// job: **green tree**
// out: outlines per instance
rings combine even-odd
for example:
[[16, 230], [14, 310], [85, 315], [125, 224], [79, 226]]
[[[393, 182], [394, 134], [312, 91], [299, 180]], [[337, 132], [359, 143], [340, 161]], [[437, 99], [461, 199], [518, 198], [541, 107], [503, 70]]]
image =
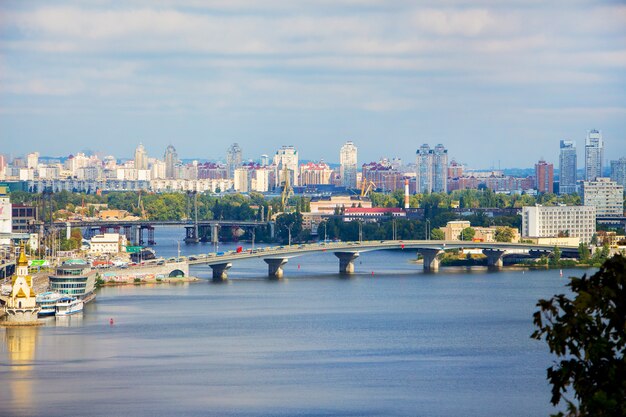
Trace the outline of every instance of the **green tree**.
[[461, 241], [462, 240], [467, 241], [471, 241], [474, 237], [476, 232], [474, 231], [476, 230], [471, 227], [467, 227], [462, 230], [459, 237]]
[[561, 254], [561, 250], [556, 246], [555, 246], [549, 261], [552, 266], [557, 266], [560, 264]]
[[431, 239], [434, 240], [445, 240], [445, 235], [444, 233], [441, 229], [437, 228], [431, 230]]
[[[626, 416], [626, 410], [626, 314], [626, 259], [619, 254], [605, 262], [598, 272], [590, 277], [572, 278], [568, 285], [574, 296], [572, 300], [562, 293], [548, 300], [541, 299], [537, 304], [540, 310], [534, 313], [533, 320], [537, 330], [532, 334], [532, 338], [546, 341], [551, 352], [562, 359], [547, 370], [547, 377], [552, 387], [551, 403], [556, 406], [563, 400], [567, 406], [569, 416], [591, 417]], [[576, 401], [564, 397], [571, 391]], [[564, 416], [562, 412], [555, 416]]]
[[590, 253], [588, 245], [584, 243], [580, 243], [578, 248], [579, 258], [581, 263], [588, 263], [590, 260]]
[[508, 227], [497, 227], [496, 230], [495, 234], [495, 238], [496, 242], [511, 242], [513, 238], [514, 234], [514, 230], [512, 228]]

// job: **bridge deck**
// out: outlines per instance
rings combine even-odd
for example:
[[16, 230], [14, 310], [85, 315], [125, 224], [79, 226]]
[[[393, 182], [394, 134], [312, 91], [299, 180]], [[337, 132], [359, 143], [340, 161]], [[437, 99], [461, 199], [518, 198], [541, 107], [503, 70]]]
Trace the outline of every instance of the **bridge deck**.
[[[333, 242], [261, 248], [239, 252], [230, 251], [223, 254], [213, 253], [195, 256], [193, 260], [188, 260], [189, 265], [197, 265], [201, 264], [212, 265], [222, 264], [240, 260], [256, 258], [289, 258], [313, 253], [328, 252], [363, 252], [379, 250], [404, 249], [406, 250], [435, 249], [441, 250], [462, 248], [471, 249], [516, 250], [527, 250], [554, 251], [554, 245], [541, 245], [521, 243], [497, 243], [450, 241], [436, 241], [430, 240], [414, 241], [396, 241], [390, 240], [385, 241], [341, 242]], [[578, 247], [570, 246], [560, 246], [560, 250], [578, 250]]]

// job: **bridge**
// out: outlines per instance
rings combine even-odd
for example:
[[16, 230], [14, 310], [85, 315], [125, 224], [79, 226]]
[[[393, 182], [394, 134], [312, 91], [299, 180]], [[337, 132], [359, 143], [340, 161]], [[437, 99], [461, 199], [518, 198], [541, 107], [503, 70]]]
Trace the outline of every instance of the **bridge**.
[[[232, 263], [240, 260], [256, 258], [262, 259], [268, 266], [268, 277], [276, 279], [282, 278], [284, 273], [283, 268], [290, 258], [310, 254], [324, 252], [332, 252], [339, 259], [339, 274], [350, 274], [354, 272], [354, 260], [358, 258], [361, 253], [370, 251], [399, 249], [415, 251], [421, 255], [424, 261], [424, 272], [434, 272], [438, 270], [441, 256], [447, 249], [482, 249], [483, 254], [487, 257], [488, 267], [499, 268], [503, 266], [503, 257], [507, 251], [517, 250], [530, 251], [535, 251], [548, 254], [555, 250], [555, 246], [523, 243], [515, 243], [454, 241], [412, 240], [405, 241], [391, 240], [387, 241], [336, 242], [297, 245], [261, 248], [239, 252], [213, 253], [186, 258], [189, 265], [209, 265], [212, 269], [212, 276], [214, 281], [226, 280], [228, 271], [232, 267]], [[559, 246], [560, 251], [577, 253], [578, 246]]]
[[[113, 220], [94, 220], [92, 221], [81, 221], [53, 222], [52, 226], [58, 229], [70, 227], [87, 229], [86, 237], [111, 231], [125, 235], [129, 241], [133, 241], [141, 245], [145, 243], [152, 245], [156, 243], [154, 236], [154, 230], [155, 226], [182, 226], [186, 229], [185, 238], [185, 243], [196, 243], [200, 241], [209, 240], [214, 243], [218, 241], [219, 228], [224, 227], [241, 227], [252, 228], [270, 226], [270, 236], [274, 238], [274, 222], [269, 222], [229, 220], [199, 220], [196, 222], [187, 220], [175, 221], [143, 220], [135, 221]], [[49, 227], [48, 223], [43, 227]]]

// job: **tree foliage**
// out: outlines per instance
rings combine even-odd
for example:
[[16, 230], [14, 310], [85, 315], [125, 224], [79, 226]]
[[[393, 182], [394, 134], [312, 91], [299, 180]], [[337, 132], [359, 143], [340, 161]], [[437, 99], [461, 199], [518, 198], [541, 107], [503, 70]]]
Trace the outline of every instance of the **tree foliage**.
[[[546, 341], [551, 352], [562, 359], [547, 370], [547, 377], [552, 386], [551, 403], [556, 406], [563, 400], [567, 406], [567, 416], [595, 417], [614, 416], [626, 416], [626, 302], [626, 258], [618, 255], [607, 260], [597, 273], [590, 277], [572, 278], [568, 285], [574, 296], [572, 300], [562, 293], [548, 300], [540, 299], [537, 305], [540, 309], [533, 316], [536, 331], [531, 335], [534, 339]], [[565, 398], [570, 391], [574, 394], [575, 400]]]
[[440, 229], [439, 228], [431, 230], [431, 239], [434, 240], [445, 240], [445, 235], [443, 231]]
[[466, 241], [471, 241], [474, 237], [476, 233], [475, 229], [471, 227], [465, 227], [461, 232], [458, 239]]
[[495, 234], [495, 238], [496, 242], [511, 242], [514, 236], [514, 231], [512, 228], [508, 227], [497, 227], [496, 230]]

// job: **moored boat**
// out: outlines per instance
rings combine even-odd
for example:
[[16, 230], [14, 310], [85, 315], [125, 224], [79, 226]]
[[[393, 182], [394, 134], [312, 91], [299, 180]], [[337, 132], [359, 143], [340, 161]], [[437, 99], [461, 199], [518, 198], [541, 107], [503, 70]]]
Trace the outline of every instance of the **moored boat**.
[[42, 309], [38, 312], [38, 316], [51, 316], [55, 315], [56, 311], [56, 305], [59, 300], [63, 297], [63, 294], [58, 293], [49, 291], [36, 295], [36, 302]]
[[84, 304], [82, 300], [72, 297], [63, 297], [57, 301], [56, 306], [56, 316], [66, 316], [81, 312], [82, 312]]

